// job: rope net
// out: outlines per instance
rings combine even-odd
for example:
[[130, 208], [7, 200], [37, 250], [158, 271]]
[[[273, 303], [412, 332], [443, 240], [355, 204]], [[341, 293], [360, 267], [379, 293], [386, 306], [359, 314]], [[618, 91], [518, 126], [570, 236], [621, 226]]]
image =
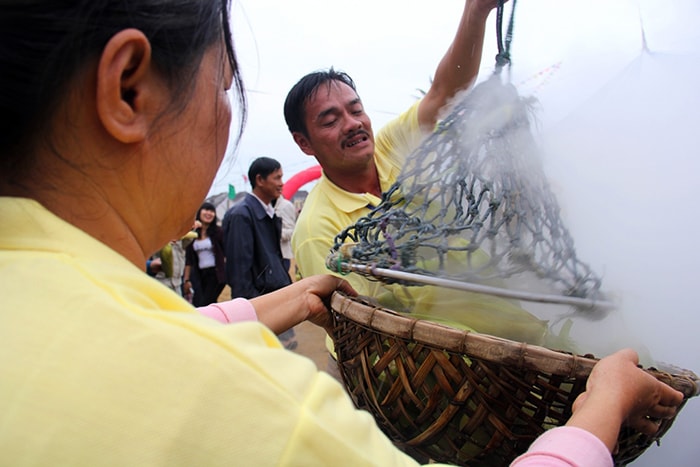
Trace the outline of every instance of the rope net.
[[[559, 207], [544, 173], [530, 123], [533, 118], [536, 101], [532, 98], [521, 98], [513, 85], [503, 82], [499, 72], [463, 95], [453, 107], [450, 113], [408, 158], [398, 179], [383, 196], [381, 204], [337, 235], [328, 261], [329, 268], [342, 271], [354, 271], [387, 284], [421, 285], [428, 278], [439, 278], [463, 284], [488, 286], [489, 293], [508, 294], [507, 290], [519, 290], [539, 294], [533, 297], [521, 296], [517, 298], [566, 303], [565, 297], [580, 298], [589, 314], [597, 313], [606, 302], [600, 290], [601, 282], [591, 268], [577, 258], [573, 240], [561, 219]], [[410, 274], [408, 279], [387, 274], [396, 271]]]

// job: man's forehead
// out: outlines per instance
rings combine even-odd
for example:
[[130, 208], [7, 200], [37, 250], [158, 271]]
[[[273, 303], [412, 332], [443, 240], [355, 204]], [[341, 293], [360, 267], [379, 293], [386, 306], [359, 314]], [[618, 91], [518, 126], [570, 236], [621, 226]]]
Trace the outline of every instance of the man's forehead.
[[317, 111], [322, 112], [328, 108], [336, 106], [337, 104], [346, 105], [361, 101], [355, 90], [346, 84], [337, 80], [330, 80], [319, 85], [311, 94], [306, 104], [307, 109], [315, 106]]

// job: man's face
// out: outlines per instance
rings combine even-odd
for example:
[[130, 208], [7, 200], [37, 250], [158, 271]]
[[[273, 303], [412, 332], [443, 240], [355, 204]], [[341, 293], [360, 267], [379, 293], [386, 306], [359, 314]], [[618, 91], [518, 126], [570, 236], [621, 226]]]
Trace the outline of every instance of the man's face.
[[326, 173], [331, 174], [341, 171], [348, 172], [364, 169], [373, 160], [374, 150], [374, 138], [369, 117], [365, 112], [361, 101], [354, 90], [346, 84], [334, 80], [320, 86], [305, 104], [305, 121], [308, 133], [308, 137], [298, 133], [293, 134], [295, 141], [306, 154], [315, 156]]
[[258, 188], [260, 198], [267, 202], [277, 199], [282, 193], [283, 183], [283, 172], [281, 168], [269, 174], [266, 178], [262, 178], [259, 174], [257, 177], [256, 184], [256, 188]]

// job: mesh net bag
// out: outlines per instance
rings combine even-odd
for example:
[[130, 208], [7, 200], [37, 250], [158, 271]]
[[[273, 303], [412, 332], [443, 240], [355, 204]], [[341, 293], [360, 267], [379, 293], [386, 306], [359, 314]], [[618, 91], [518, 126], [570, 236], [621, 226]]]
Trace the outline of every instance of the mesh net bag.
[[575, 305], [594, 314], [610, 307], [600, 290], [601, 281], [589, 267], [577, 258], [572, 238], [560, 218], [559, 209], [537, 157], [537, 145], [530, 129], [533, 102], [520, 97], [512, 85], [502, 83], [500, 75], [494, 74], [454, 107], [453, 111], [409, 158], [397, 181], [383, 196], [382, 204], [339, 234], [328, 262], [330, 268], [349, 270], [376, 277], [387, 283], [397, 282], [415, 285], [428, 282], [425, 276], [443, 279], [432, 284], [493, 293], [515, 298]]
[[[328, 269], [343, 273], [358, 273], [411, 299], [399, 310], [372, 296], [368, 302], [336, 295], [332, 301], [334, 324], [333, 337], [342, 378], [356, 405], [371, 412], [385, 433], [415, 457], [460, 465], [507, 465], [546, 429], [564, 424], [571, 414], [571, 404], [582, 391], [595, 359], [548, 337], [550, 323], [524, 311], [522, 303], [565, 305], [566, 314], [598, 319], [614, 307], [601, 290], [601, 279], [576, 254], [573, 239], [561, 220], [559, 207], [544, 174], [532, 128], [534, 100], [522, 97], [498, 72], [459, 98], [431, 135], [407, 159], [401, 174], [374, 210], [338, 234], [327, 260]], [[669, 429], [673, 420], [668, 420], [653, 438], [623, 428], [615, 460], [619, 466], [632, 461]], [[682, 391], [688, 399], [698, 394], [697, 377], [687, 370], [646, 368], [651, 374]], [[421, 309], [422, 291], [435, 289], [431, 296], [438, 301], [450, 295], [447, 320]], [[544, 339], [532, 331], [545, 327]], [[447, 289], [465, 294], [464, 302]]]

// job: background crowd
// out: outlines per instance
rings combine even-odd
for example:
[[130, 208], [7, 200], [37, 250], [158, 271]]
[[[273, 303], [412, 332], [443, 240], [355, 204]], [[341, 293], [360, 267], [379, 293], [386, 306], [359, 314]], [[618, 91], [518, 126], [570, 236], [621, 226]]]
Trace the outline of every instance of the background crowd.
[[[170, 242], [147, 261], [147, 272], [198, 307], [204, 307], [218, 301], [227, 285], [230, 291], [229, 298], [243, 298], [250, 299], [277, 290], [290, 284], [294, 281], [295, 272], [291, 267], [293, 263], [291, 240], [298, 214], [295, 205], [282, 196], [283, 172], [279, 161], [269, 157], [259, 157], [251, 163], [248, 175], [252, 190], [225, 212], [223, 220], [218, 219], [215, 205], [205, 201], [199, 208], [191, 231], [181, 238]], [[293, 327], [278, 335], [286, 348], [293, 349], [298, 345]]]

